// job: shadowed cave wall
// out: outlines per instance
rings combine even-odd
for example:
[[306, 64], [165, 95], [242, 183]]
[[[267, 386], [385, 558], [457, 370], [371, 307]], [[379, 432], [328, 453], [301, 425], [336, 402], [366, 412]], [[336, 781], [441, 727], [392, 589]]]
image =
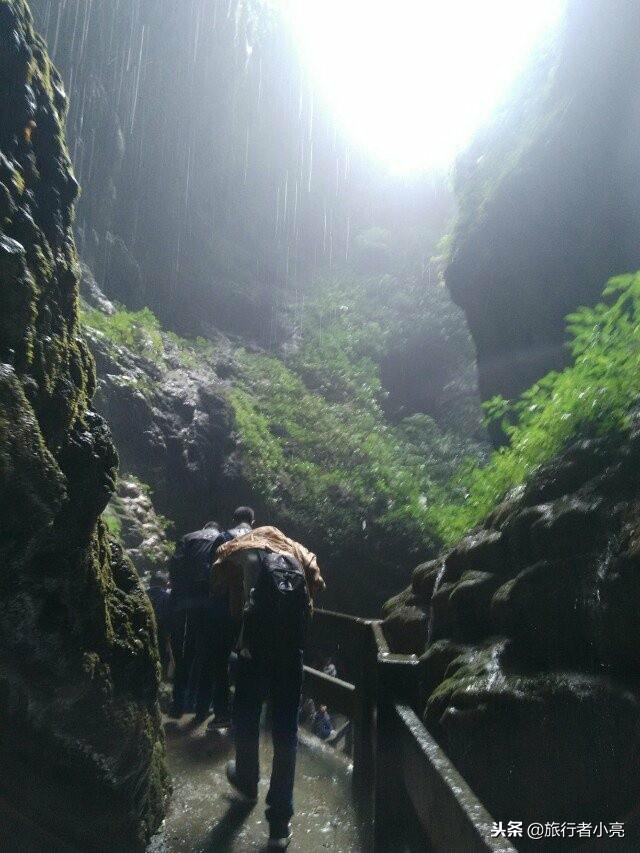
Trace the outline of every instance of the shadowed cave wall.
[[640, 251], [637, 240], [640, 204], [640, 165], [636, 154], [640, 112], [636, 95], [640, 74], [637, 34], [640, 28], [640, 6], [620, 0], [586, 0], [569, 3], [565, 23], [552, 44], [535, 58], [506, 103], [457, 163], [455, 183], [460, 212], [446, 277], [453, 298], [464, 310], [476, 345], [481, 398], [487, 399], [498, 393], [512, 399], [548, 371], [566, 365], [565, 316], [579, 306], [598, 302], [604, 282], [612, 275], [633, 271], [640, 265]]

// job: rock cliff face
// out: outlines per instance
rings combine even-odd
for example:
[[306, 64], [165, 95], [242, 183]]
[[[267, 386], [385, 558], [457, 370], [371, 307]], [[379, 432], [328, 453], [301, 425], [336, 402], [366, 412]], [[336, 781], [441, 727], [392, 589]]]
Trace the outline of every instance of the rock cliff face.
[[507, 498], [484, 523], [440, 558], [416, 568], [411, 588], [387, 604], [386, 632], [396, 650], [421, 654], [427, 667], [424, 687], [425, 721], [497, 818], [525, 820], [628, 820], [640, 797], [640, 782], [636, 770], [640, 754], [639, 625], [637, 616], [640, 605], [640, 485], [636, 476], [640, 459], [640, 430], [637, 425], [630, 434], [577, 442]]
[[64, 142], [65, 93], [22, 0], [1, 0], [0, 13], [0, 457], [0, 793], [31, 821], [85, 851], [142, 850], [150, 833], [161, 821], [166, 783], [157, 695], [158, 665], [153, 617], [132, 566], [115, 546], [110, 545], [100, 516], [114, 488], [117, 458], [107, 425], [90, 407], [95, 387], [94, 362], [78, 331], [78, 266], [71, 226], [77, 188]]
[[[226, 395], [230, 385], [221, 376], [234, 369], [231, 344], [221, 335], [215, 351], [217, 361], [211, 362], [204, 356], [186, 360], [169, 335], [162, 335], [163, 356], [157, 360], [115, 342], [89, 325], [85, 325], [85, 335], [95, 358], [99, 377], [95, 405], [111, 425], [124, 470], [133, 473], [152, 488], [154, 505], [173, 522], [177, 534], [182, 535], [198, 525], [218, 517], [222, 524], [230, 521], [229, 514], [235, 506], [247, 502], [247, 486], [239, 474], [233, 412]], [[94, 295], [93, 304], [105, 306], [104, 297]]]
[[477, 349], [481, 397], [487, 399], [498, 393], [513, 398], [545, 373], [564, 364], [565, 315], [582, 305], [598, 302], [602, 281], [640, 266], [637, 237], [640, 202], [640, 168], [634, 150], [640, 118], [636, 93], [640, 76], [636, 34], [640, 25], [640, 9], [636, 4], [604, 0], [569, 3], [565, 28], [547, 55], [531, 68], [503, 110], [458, 163], [456, 185], [460, 214], [446, 280], [455, 301], [464, 309]]
[[[424, 662], [423, 704], [425, 721], [498, 820], [635, 820], [636, 841], [627, 849], [637, 849], [637, 828], [640, 689], [638, 610], [640, 603], [640, 484], [637, 474], [640, 453], [638, 418], [629, 432], [574, 442], [506, 498], [485, 522], [439, 558], [417, 567], [410, 587], [385, 605], [385, 631], [396, 651], [421, 655]], [[638, 5], [590, 0], [569, 4], [565, 29], [550, 53], [532, 68], [511, 102], [459, 163], [456, 185], [461, 209], [446, 279], [455, 301], [464, 308], [477, 349], [481, 397], [516, 396], [551, 369], [564, 366], [564, 316], [582, 304], [599, 302], [602, 280], [640, 264], [636, 235], [640, 208], [640, 168], [628, 154], [639, 123], [634, 83], [640, 76], [636, 45], [640, 14]]]
[[[366, 378], [376, 375], [370, 370], [360, 377], [343, 354], [337, 332], [335, 349], [320, 350], [315, 338], [305, 350], [289, 354], [288, 365], [256, 347], [250, 352], [220, 333], [209, 339], [188, 340], [162, 329], [150, 311], [132, 312], [116, 308], [101, 292], [86, 269], [83, 278], [83, 327], [99, 371], [95, 407], [110, 423], [124, 470], [150, 486], [155, 509], [173, 523], [172, 535], [178, 537], [211, 519], [227, 525], [235, 505], [254, 505], [259, 523], [274, 523], [318, 553], [328, 588], [321, 605], [362, 614], [376, 614], [383, 601], [409, 577], [407, 570], [418, 554], [435, 553], [441, 545], [433, 530], [421, 522], [426, 493], [436, 479], [445, 483], [465, 455], [483, 456], [481, 444], [441, 430], [427, 415], [416, 414], [391, 426], [366, 394]], [[111, 504], [123, 533], [130, 529], [134, 538], [122, 538], [130, 546], [144, 529], [135, 523], [136, 506], [123, 506], [120, 496]], [[451, 407], [475, 424], [472, 389], [463, 388], [458, 398], [450, 391]], [[145, 560], [135, 560], [143, 574]]]
[[165, 517], [157, 513], [150, 488], [134, 476], [121, 474], [116, 485], [116, 490], [103, 516], [109, 530], [118, 540], [127, 556], [133, 563], [147, 590], [152, 574], [158, 572], [168, 572], [168, 564], [173, 551], [173, 544], [170, 538], [171, 524]]

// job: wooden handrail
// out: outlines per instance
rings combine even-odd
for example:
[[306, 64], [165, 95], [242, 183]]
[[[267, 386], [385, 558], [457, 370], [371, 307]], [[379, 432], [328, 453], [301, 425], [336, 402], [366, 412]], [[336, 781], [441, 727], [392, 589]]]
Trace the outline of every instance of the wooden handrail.
[[371, 815], [373, 805], [375, 750], [375, 713], [376, 691], [375, 657], [371, 632], [372, 620], [326, 610], [316, 610], [310, 624], [309, 647], [338, 647], [340, 656], [353, 683], [328, 677], [322, 678], [307, 668], [305, 679], [313, 679], [314, 689], [319, 688], [313, 699], [319, 698], [330, 707], [349, 716], [353, 724], [353, 786], [355, 796], [365, 815]]
[[423, 682], [423, 664], [417, 656], [396, 654], [391, 651], [380, 622], [374, 622], [371, 627], [377, 664], [377, 717], [375, 850], [384, 851], [392, 847], [403, 805], [408, 800], [427, 842], [429, 851], [448, 853], [453, 850], [468, 853], [512, 853], [516, 849], [504, 838], [491, 838], [492, 817], [415, 713], [421, 705], [420, 686]]
[[356, 690], [355, 685], [324, 673], [305, 665], [304, 670], [304, 692], [312, 697], [315, 702], [325, 704], [337, 712], [351, 718], [355, 716], [355, 696]]
[[372, 629], [376, 651], [378, 655], [385, 654], [390, 654], [390, 648], [384, 633], [381, 621], [372, 622]]
[[326, 610], [316, 609], [309, 624], [308, 641], [309, 647], [340, 647], [340, 656], [346, 659], [345, 663], [352, 664], [352, 656], [359, 653], [355, 644], [362, 633], [369, 630], [370, 620]]
[[320, 608], [315, 608], [313, 618], [317, 617], [326, 620], [335, 622], [339, 624], [355, 624], [353, 623], [367, 624], [378, 620], [373, 620], [362, 617], [358, 617], [352, 615]]

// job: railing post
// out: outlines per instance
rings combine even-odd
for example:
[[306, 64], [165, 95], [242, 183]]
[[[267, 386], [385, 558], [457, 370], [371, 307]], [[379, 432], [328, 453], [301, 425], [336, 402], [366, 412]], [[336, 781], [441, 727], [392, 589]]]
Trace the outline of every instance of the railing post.
[[353, 721], [353, 780], [354, 794], [359, 805], [364, 807], [365, 815], [370, 816], [373, 807], [372, 796], [375, 774], [375, 725], [376, 679], [374, 642], [370, 621], [360, 620], [353, 626], [357, 628], [357, 667], [355, 672], [356, 702], [355, 715]]
[[414, 655], [401, 655], [390, 652], [380, 621], [359, 619], [341, 614], [319, 611], [315, 637], [328, 629], [331, 633], [330, 642], [341, 642], [354, 677], [350, 683], [304, 667], [311, 689], [352, 719], [354, 797], [368, 831], [363, 841], [365, 850], [384, 853], [415, 842], [425, 851], [463, 850], [476, 853], [516, 853], [509, 840], [489, 838], [492, 818], [420, 720], [420, 696], [424, 664]]
[[376, 659], [376, 649], [372, 632], [372, 621], [329, 611], [317, 610], [311, 624], [309, 635], [309, 647], [321, 648], [323, 644], [337, 643], [342, 646], [341, 653], [352, 674], [354, 687], [352, 712], [350, 716], [352, 724], [353, 780], [354, 797], [366, 821], [370, 821], [373, 808], [373, 798], [375, 755]]
[[405, 828], [403, 817], [406, 807], [406, 797], [400, 757], [398, 753], [399, 740], [395, 706], [400, 700], [412, 706], [416, 705], [419, 686], [419, 660], [414, 656], [403, 656], [390, 653], [382, 635], [380, 626], [373, 626], [377, 641], [377, 708], [374, 809], [374, 852], [381, 853], [388, 850], [402, 835]]

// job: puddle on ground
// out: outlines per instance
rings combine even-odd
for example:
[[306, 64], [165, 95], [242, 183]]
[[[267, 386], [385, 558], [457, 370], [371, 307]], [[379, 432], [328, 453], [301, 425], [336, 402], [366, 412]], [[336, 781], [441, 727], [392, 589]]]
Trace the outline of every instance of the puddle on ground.
[[[191, 725], [191, 716], [178, 723], [166, 720], [167, 756], [174, 791], [167, 817], [159, 834], [154, 836], [147, 853], [217, 853], [265, 850], [268, 830], [264, 812], [272, 755], [269, 732], [263, 731], [261, 738], [261, 778], [258, 804], [251, 809], [235, 803], [229, 794], [229, 786], [225, 776], [225, 764], [233, 755], [232, 741], [228, 736], [207, 734], [205, 725], [196, 728]], [[296, 812], [292, 822], [294, 836], [289, 850], [316, 853], [325, 849], [338, 853], [358, 853], [363, 849], [355, 810], [351, 798], [351, 769], [346, 757], [306, 733], [301, 733], [294, 795]]]

